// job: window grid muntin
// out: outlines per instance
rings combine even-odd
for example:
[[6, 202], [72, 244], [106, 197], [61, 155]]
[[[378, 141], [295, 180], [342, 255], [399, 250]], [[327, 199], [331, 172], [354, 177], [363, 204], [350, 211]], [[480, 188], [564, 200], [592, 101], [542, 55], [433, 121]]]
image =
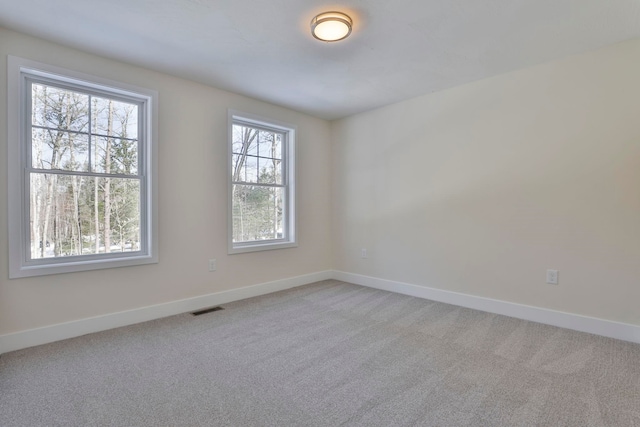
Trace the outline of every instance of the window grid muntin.
[[[31, 127], [33, 128], [47, 130], [64, 130], [62, 129], [42, 126], [40, 125], [33, 125], [32, 123]], [[78, 134], [87, 134], [87, 132], [83, 132], [74, 130], [66, 130], [65, 128], [64, 132]], [[90, 134], [94, 136], [108, 138], [109, 136], [105, 134], [93, 133]], [[117, 139], [122, 139], [132, 141], [138, 141], [138, 139], [134, 138], [117, 137], [119, 138]]]

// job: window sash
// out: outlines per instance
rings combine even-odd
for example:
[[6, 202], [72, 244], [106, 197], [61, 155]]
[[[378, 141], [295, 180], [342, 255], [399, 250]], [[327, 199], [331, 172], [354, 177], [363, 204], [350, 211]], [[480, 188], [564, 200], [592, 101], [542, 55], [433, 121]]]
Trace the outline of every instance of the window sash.
[[[234, 183], [232, 190], [234, 194], [237, 187], [256, 187], [268, 189], [282, 189], [282, 212], [279, 216], [276, 212], [272, 212], [276, 214], [275, 218], [274, 228], [277, 234], [278, 222], [278, 217], [281, 216], [282, 237], [278, 238], [264, 239], [237, 240], [235, 235], [232, 236], [234, 246], [235, 245], [249, 245], [257, 243], [264, 244], [290, 241], [289, 240], [289, 229], [288, 200], [289, 196], [287, 191], [288, 187], [284, 185], [255, 185], [252, 183]], [[232, 210], [236, 207], [235, 200], [232, 200]], [[236, 215], [233, 216], [234, 225], [233, 229], [235, 233], [235, 225]]]
[[[50, 257], [40, 257], [34, 258], [32, 253], [33, 237], [30, 229], [25, 231], [25, 253], [25, 265], [34, 266], [81, 261], [87, 261], [95, 259], [132, 258], [145, 254], [148, 250], [148, 244], [143, 232], [144, 214], [141, 207], [144, 199], [144, 195], [145, 181], [144, 177], [119, 175], [96, 176], [85, 174], [49, 173], [50, 171], [36, 170], [33, 172], [26, 171], [25, 178], [25, 182], [30, 182], [32, 175], [56, 175], [62, 177], [69, 177], [74, 176], [99, 179], [104, 178], [134, 181], [138, 183], [139, 195], [137, 199], [138, 207], [139, 212], [137, 216], [138, 228], [138, 238], [139, 250], [108, 252], [101, 252], [88, 254], [65, 255]], [[25, 214], [29, 215], [31, 222], [31, 203], [32, 197], [31, 192], [32, 186], [28, 184], [27, 189], [28, 193], [27, 197], [28, 203]], [[46, 244], [47, 240], [47, 236], [41, 236], [41, 245]], [[78, 235], [78, 240], [83, 239], [84, 235]], [[93, 197], [98, 197], [95, 193]]]
[[[33, 141], [32, 128], [49, 129], [88, 136], [88, 151], [89, 171], [81, 173], [89, 176], [140, 176], [143, 180], [146, 176], [146, 148], [144, 142], [147, 136], [145, 127], [147, 110], [146, 105], [148, 101], [128, 96], [124, 96], [109, 92], [105, 90], [91, 89], [78, 83], [74, 84], [59, 82], [49, 77], [35, 76], [24, 73], [26, 98], [24, 101], [26, 109], [23, 126], [26, 126], [24, 146], [26, 147], [26, 154], [27, 168], [31, 170], [44, 170], [40, 168], [34, 168], [32, 155]], [[87, 132], [56, 128], [51, 128], [34, 125], [31, 119], [33, 112], [33, 84], [39, 84], [55, 88], [83, 94], [89, 96], [89, 101], [94, 97], [107, 98], [111, 100], [137, 105], [138, 114], [137, 121], [137, 128], [138, 139], [115, 137], [92, 132], [91, 126], [92, 112], [91, 102], [88, 103], [88, 128]], [[123, 174], [109, 174], [98, 172], [92, 172], [92, 161], [91, 150], [93, 137], [105, 137], [115, 139], [123, 139], [137, 142], [137, 175]], [[74, 174], [78, 171], [70, 171], [59, 169], [45, 169], [49, 171], [61, 171], [66, 174]]]

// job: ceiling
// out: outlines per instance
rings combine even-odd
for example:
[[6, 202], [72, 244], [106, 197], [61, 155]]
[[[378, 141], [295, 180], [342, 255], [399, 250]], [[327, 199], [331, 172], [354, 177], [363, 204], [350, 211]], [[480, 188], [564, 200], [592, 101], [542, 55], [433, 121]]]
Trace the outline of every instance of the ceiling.
[[[103, 56], [157, 70], [284, 106], [326, 119], [339, 118], [417, 96], [589, 50], [640, 36], [640, 0], [345, 0], [341, 2], [306, 0], [0, 0], [0, 26], [31, 34]], [[310, 35], [309, 22], [315, 14], [330, 10], [347, 12], [354, 20], [353, 33], [347, 40], [334, 43], [319, 42]]]

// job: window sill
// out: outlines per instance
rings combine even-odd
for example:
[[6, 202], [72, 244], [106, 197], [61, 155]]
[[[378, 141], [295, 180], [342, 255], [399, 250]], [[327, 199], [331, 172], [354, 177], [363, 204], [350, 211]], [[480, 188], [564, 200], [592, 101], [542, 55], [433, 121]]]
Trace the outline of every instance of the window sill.
[[258, 243], [253, 242], [244, 244], [234, 244], [228, 248], [228, 254], [235, 254], [253, 252], [270, 250], [292, 248], [298, 246], [297, 242], [288, 242], [280, 242]]
[[96, 259], [81, 261], [76, 261], [24, 266], [10, 269], [10, 279], [13, 279], [47, 275], [68, 273], [93, 270], [114, 268], [158, 263], [158, 256], [151, 256], [141, 255], [139, 256], [133, 256], [96, 260]]

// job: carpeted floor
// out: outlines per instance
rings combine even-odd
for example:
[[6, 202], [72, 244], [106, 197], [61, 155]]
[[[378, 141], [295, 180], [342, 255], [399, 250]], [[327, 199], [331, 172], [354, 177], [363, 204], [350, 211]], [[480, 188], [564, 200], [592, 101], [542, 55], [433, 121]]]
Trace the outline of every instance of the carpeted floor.
[[226, 309], [196, 317], [186, 314], [9, 353], [0, 356], [0, 426], [469, 426], [640, 426], [640, 345], [334, 281], [325, 281], [287, 291], [224, 305]]

